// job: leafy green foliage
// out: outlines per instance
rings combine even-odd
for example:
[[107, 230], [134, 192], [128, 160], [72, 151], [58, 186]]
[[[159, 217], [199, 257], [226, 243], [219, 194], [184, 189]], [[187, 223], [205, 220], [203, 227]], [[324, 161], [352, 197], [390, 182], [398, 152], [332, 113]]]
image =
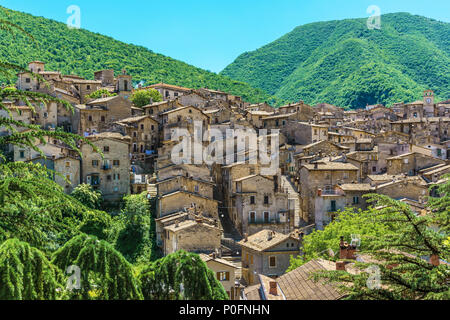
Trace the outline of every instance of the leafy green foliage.
[[361, 250], [373, 239], [383, 234], [392, 232], [387, 224], [379, 223], [374, 224], [374, 219], [370, 214], [359, 211], [356, 212], [351, 208], [339, 213], [337, 218], [322, 230], [317, 230], [308, 235], [303, 238], [303, 254], [295, 258], [291, 257], [291, 264], [288, 271], [291, 271], [311, 260], [318, 258], [333, 259], [330, 255], [339, 255], [339, 245], [341, 236], [348, 240], [352, 239], [352, 235], [358, 235], [361, 240]]
[[[416, 215], [407, 204], [379, 195], [372, 195], [369, 200], [380, 206], [378, 210], [372, 210], [362, 213], [373, 219], [373, 226], [384, 225], [388, 226], [391, 232], [381, 233], [366, 242], [360, 252], [370, 257], [370, 262], [356, 262], [356, 267], [364, 272], [354, 274], [349, 272], [335, 271], [317, 273], [315, 279], [324, 278], [337, 284], [342, 291], [348, 294], [348, 299], [406, 300], [435, 300], [439, 299], [446, 300], [450, 299], [450, 286], [448, 282], [450, 275], [450, 266], [442, 262], [438, 265], [430, 263], [423, 258], [428, 258], [437, 260], [450, 261], [450, 249], [446, 243], [449, 234], [443, 231], [449, 228], [447, 224], [437, 232], [431, 226], [444, 215], [449, 215], [449, 211], [445, 208], [446, 212], [433, 211], [426, 215]], [[374, 287], [367, 285], [371, 279], [373, 273], [366, 270], [370, 267], [379, 270], [379, 286]]]
[[146, 192], [138, 195], [129, 195], [124, 197], [124, 207], [120, 216], [115, 219], [122, 225], [116, 241], [116, 249], [124, 255], [126, 259], [132, 263], [147, 263], [155, 260], [159, 257], [156, 242], [155, 223], [154, 218], [151, 214], [149, 201], [146, 197]]
[[82, 203], [86, 206], [92, 209], [100, 209], [102, 202], [103, 201], [101, 192], [97, 191], [94, 190], [91, 185], [85, 184], [80, 184], [72, 191], [71, 196], [73, 197]]
[[110, 97], [118, 95], [116, 93], [112, 93], [110, 92], [106, 89], [100, 89], [88, 95], [86, 95], [86, 98], [91, 99], [98, 99], [104, 97]]
[[433, 89], [439, 98], [446, 99], [450, 96], [450, 24], [406, 13], [383, 14], [381, 30], [369, 30], [366, 25], [367, 19], [352, 19], [314, 23], [301, 26], [277, 40], [255, 51], [244, 53], [225, 69], [221, 74], [246, 82], [253, 86], [260, 88], [282, 100], [297, 101], [301, 99], [310, 104], [325, 102], [348, 108], [363, 108], [368, 104], [382, 103], [388, 106], [396, 102], [410, 102], [421, 98], [424, 89]]
[[133, 273], [132, 265], [118, 252], [107, 242], [90, 236], [80, 235], [67, 242], [64, 246], [54, 253], [54, 258], [52, 262], [64, 271], [70, 266], [75, 265], [79, 267], [81, 271], [81, 290], [72, 290], [71, 299], [80, 299], [87, 300], [91, 299], [106, 300], [134, 300], [142, 298], [138, 282]]
[[60, 281], [61, 277], [58, 269], [48, 261], [44, 254], [38, 250], [31, 247], [28, 243], [22, 242], [16, 239], [10, 239], [0, 244], [0, 300], [55, 300], [58, 296], [58, 291], [61, 287]]
[[201, 259], [198, 255], [183, 251], [179, 251], [155, 262], [141, 272], [139, 276], [141, 283], [142, 291], [145, 299], [150, 300], [178, 300], [182, 299], [191, 300], [227, 300], [228, 297], [222, 285], [216, 278], [213, 272], [207, 268], [206, 264]]
[[131, 100], [136, 107], [140, 108], [151, 103], [152, 102], [158, 102], [162, 101], [162, 96], [159, 91], [151, 88], [149, 89], [144, 89], [138, 90], [134, 92], [131, 98]]
[[[19, 33], [14, 36], [0, 30], [0, 55], [2, 59], [24, 67], [29, 61], [38, 60], [47, 62], [47, 70], [59, 70], [66, 74], [76, 74], [88, 78], [92, 78], [95, 71], [106, 69], [122, 70], [124, 68], [132, 75], [135, 83], [143, 82], [148, 85], [161, 82], [188, 87], [196, 89], [203, 87], [217, 89], [237, 95], [242, 96], [244, 100], [251, 102], [269, 101], [273, 98], [262, 90], [253, 88], [247, 84], [236, 80], [197, 68], [177, 60], [153, 52], [143, 47], [123, 43], [106, 36], [84, 30], [70, 29], [63, 23], [6, 9], [8, 16], [0, 9], [0, 19], [7, 19], [29, 33], [31, 33], [39, 46], [28, 41], [25, 35]], [[3, 77], [0, 81], [10, 80]]]

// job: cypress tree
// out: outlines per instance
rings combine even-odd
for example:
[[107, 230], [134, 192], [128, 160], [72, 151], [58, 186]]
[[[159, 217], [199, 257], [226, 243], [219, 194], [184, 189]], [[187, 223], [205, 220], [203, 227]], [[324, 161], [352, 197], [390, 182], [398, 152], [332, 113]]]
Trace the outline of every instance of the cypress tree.
[[178, 300], [182, 299], [191, 300], [227, 300], [228, 296], [225, 291], [221, 283], [216, 279], [214, 274], [201, 259], [198, 255], [183, 251], [179, 251], [154, 262], [139, 275], [142, 291], [145, 299], [150, 300]]
[[134, 300], [141, 299], [142, 297], [138, 282], [133, 273], [132, 265], [106, 241], [100, 240], [92, 236], [80, 235], [67, 242], [64, 246], [54, 253], [53, 263], [61, 269], [66, 271], [69, 266], [75, 265], [79, 267], [81, 271], [81, 286], [80, 290], [74, 290], [68, 295], [72, 299], [78, 299], [87, 300], [91, 299], [102, 300]]
[[17, 239], [8, 239], [0, 245], [0, 300], [53, 300], [58, 298], [61, 286], [61, 276], [58, 269], [50, 263], [42, 252], [26, 243], [22, 242]]

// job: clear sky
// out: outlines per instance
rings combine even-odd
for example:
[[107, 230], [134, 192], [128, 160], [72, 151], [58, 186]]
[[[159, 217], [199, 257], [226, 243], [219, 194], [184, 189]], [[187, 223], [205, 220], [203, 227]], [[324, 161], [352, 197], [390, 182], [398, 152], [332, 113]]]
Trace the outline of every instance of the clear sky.
[[81, 28], [107, 35], [127, 43], [142, 45], [154, 51], [211, 71], [219, 72], [243, 52], [254, 50], [276, 39], [300, 25], [313, 22], [339, 19], [368, 17], [367, 8], [371, 5], [376, 5], [381, 9], [381, 13], [404, 12], [421, 15], [450, 23], [450, 0], [269, 0], [158, 0], [39, 0], [0, 0], [0, 5], [6, 7], [59, 21], [66, 22], [69, 16], [66, 9], [71, 5], [77, 5], [81, 11]]

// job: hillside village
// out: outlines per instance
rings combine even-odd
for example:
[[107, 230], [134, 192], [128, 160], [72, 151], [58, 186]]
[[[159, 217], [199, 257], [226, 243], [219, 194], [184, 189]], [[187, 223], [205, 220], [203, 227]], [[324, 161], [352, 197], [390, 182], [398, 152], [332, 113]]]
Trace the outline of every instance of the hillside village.
[[[44, 154], [25, 147], [10, 147], [9, 154], [14, 161], [39, 163], [61, 174], [53, 178], [69, 195], [79, 184], [87, 184], [100, 191], [107, 202], [117, 203], [126, 195], [147, 192], [148, 198], [156, 201], [155, 215], [158, 245], [165, 256], [179, 250], [197, 253], [216, 274], [232, 300], [299, 300], [306, 299], [333, 300], [343, 298], [332, 285], [316, 283], [308, 278], [307, 273], [316, 270], [353, 270], [351, 265], [316, 259], [288, 273], [291, 257], [302, 253], [302, 238], [314, 230], [322, 230], [345, 208], [368, 209], [364, 195], [377, 193], [405, 202], [418, 214], [426, 214], [427, 197], [434, 195], [430, 186], [444, 182], [444, 175], [450, 173], [450, 101], [436, 101], [432, 90], [423, 92], [423, 100], [412, 102], [399, 102], [388, 108], [382, 105], [368, 105], [351, 111], [326, 103], [310, 106], [301, 101], [276, 108], [263, 101], [258, 104], [247, 103], [240, 97], [209, 88], [193, 89], [160, 83], [134, 89], [132, 76], [125, 71], [103, 70], [94, 73], [94, 80], [47, 70], [44, 62], [34, 61], [28, 64], [29, 71], [18, 74], [17, 89], [48, 94], [73, 104], [73, 112], [62, 105], [55, 103], [43, 104], [34, 110], [22, 101], [2, 101], [12, 114], [0, 109], [0, 117], [9, 117], [50, 130], [62, 130], [83, 136], [103, 153], [103, 157], [87, 143], [80, 143], [81, 155], [60, 141], [50, 140], [38, 146]], [[222, 139], [201, 142], [205, 148], [212, 142], [233, 146], [233, 154], [219, 163], [192, 162], [174, 163], [172, 159], [173, 149], [179, 142], [173, 139], [174, 129], [183, 129], [192, 134], [196, 133], [195, 123], [202, 123], [202, 137], [210, 130], [222, 133]], [[238, 143], [243, 137], [226, 135], [227, 129], [252, 130], [258, 133], [257, 141], [267, 141], [269, 146], [279, 145], [277, 150], [270, 149], [268, 157], [279, 159], [278, 168], [268, 176], [264, 166], [256, 160], [258, 151], [253, 143]], [[150, 88], [160, 92], [163, 102], [150, 102], [141, 108], [134, 106], [130, 99], [134, 91]], [[342, 239], [340, 259], [356, 259], [356, 248]], [[103, 88], [115, 96], [90, 99], [86, 96]], [[39, 74], [45, 81], [37, 79], [29, 72]]]

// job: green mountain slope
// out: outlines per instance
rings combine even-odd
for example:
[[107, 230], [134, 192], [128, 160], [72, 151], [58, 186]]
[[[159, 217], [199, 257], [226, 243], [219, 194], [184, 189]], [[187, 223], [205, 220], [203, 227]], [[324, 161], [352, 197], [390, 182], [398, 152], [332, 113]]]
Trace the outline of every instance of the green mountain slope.
[[325, 102], [334, 104], [344, 107], [361, 108], [369, 104], [381, 103], [389, 105], [395, 102], [416, 100], [421, 97], [423, 89], [433, 89], [439, 98], [448, 99], [450, 95], [450, 24], [406, 13], [383, 14], [381, 30], [368, 30], [367, 19], [353, 19], [314, 23], [298, 27], [281, 38], [255, 51], [244, 53], [220, 73], [260, 88], [281, 99], [297, 101], [301, 99], [310, 104]]
[[[124, 43], [109, 37], [83, 30], [71, 30], [63, 23], [11, 10], [0, 10], [0, 17], [17, 24], [31, 34], [35, 39], [35, 43], [22, 34], [18, 34], [14, 37], [4, 31], [0, 30], [0, 61], [7, 61], [25, 67], [28, 62], [36, 59], [47, 62], [47, 70], [58, 70], [66, 74], [77, 74], [92, 80], [94, 71], [106, 68], [120, 71], [124, 68], [132, 75], [135, 82], [145, 81], [148, 85], [159, 82], [195, 88], [206, 87], [225, 91], [242, 97], [247, 101], [253, 102], [270, 101], [274, 102], [273, 98], [261, 89], [256, 89], [245, 83], [192, 66], [182, 62], [151, 51], [143, 47]], [[0, 76], [0, 82], [5, 81], [5, 77]]]

